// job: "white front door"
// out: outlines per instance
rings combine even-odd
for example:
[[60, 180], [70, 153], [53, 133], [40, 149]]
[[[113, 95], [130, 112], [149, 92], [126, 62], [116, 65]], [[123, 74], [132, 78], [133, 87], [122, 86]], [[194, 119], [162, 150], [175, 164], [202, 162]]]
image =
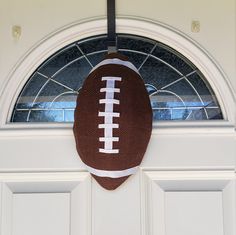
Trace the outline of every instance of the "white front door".
[[16, 99], [25, 78], [36, 69], [45, 54], [47, 59], [49, 54], [76, 40], [83, 35], [91, 36], [92, 29], [96, 27], [97, 33], [105, 33], [105, 23], [93, 22], [75, 26], [64, 33], [60, 32], [31, 53], [13, 74], [6, 88], [1, 100], [1, 107], [4, 111], [1, 117], [0, 146], [0, 182], [1, 190], [0, 211], [0, 235], [185, 235], [235, 235], [235, 132], [232, 124], [234, 119], [233, 102], [226, 84], [220, 79], [222, 75], [197, 47], [191, 46], [189, 41], [161, 26], [133, 20], [119, 20], [119, 30], [126, 33], [136, 33], [142, 36], [156, 37], [167, 43], [173, 42], [174, 47], [179, 43], [179, 47], [185, 55], [195, 59], [196, 64], [216, 87], [215, 91], [221, 98], [221, 104], [224, 109], [227, 119], [209, 123], [205, 122], [165, 123], [158, 123], [158, 128], [154, 127], [150, 143], [139, 171], [117, 189], [113, 191], [108, 191], [100, 187], [85, 169], [76, 151], [72, 128], [67, 126], [33, 124], [29, 126], [15, 123], [7, 124], [10, 107], [15, 104], [12, 100]]
[[151, 234], [174, 235], [196, 235], [200, 234], [213, 235], [234, 235], [235, 201], [234, 193], [235, 187], [235, 175], [232, 167], [234, 156], [232, 135], [197, 133], [163, 133], [163, 131], [154, 130], [146, 155], [138, 173], [132, 176], [115, 191], [108, 191], [100, 187], [90, 175], [83, 170], [83, 166], [76, 152], [72, 131], [49, 131], [39, 136], [40, 131], [30, 132], [25, 131], [1, 134], [0, 148], [2, 153], [0, 157], [1, 172], [0, 176], [1, 186], [1, 235], [49, 235], [53, 234], [62, 235], [82, 235], [86, 234], [101, 235], [138, 234], [147, 235]]

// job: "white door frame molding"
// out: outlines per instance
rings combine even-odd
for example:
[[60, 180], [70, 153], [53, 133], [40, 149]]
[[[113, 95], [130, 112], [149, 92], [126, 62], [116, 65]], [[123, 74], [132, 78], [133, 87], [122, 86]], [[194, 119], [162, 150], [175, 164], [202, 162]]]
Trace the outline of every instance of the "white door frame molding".
[[[181, 32], [166, 25], [156, 22], [151, 22], [143, 19], [119, 18], [117, 21], [117, 33], [127, 33], [147, 37], [161, 42], [177, 50], [195, 64], [208, 80], [217, 97], [225, 119], [216, 125], [230, 126], [233, 127], [235, 122], [234, 94], [231, 88], [231, 86], [224, 72], [208, 52], [203, 49], [199, 44]], [[94, 19], [79, 23], [75, 23], [62, 28], [42, 40], [30, 49], [16, 65], [9, 75], [6, 82], [1, 91], [0, 105], [1, 105], [2, 114], [0, 118], [0, 126], [3, 128], [7, 128], [16, 127], [16, 125], [11, 125], [9, 122], [12, 111], [17, 98], [24, 85], [30, 76], [42, 62], [43, 62], [54, 53], [65, 46], [78, 40], [92, 36], [106, 33], [106, 19]]]

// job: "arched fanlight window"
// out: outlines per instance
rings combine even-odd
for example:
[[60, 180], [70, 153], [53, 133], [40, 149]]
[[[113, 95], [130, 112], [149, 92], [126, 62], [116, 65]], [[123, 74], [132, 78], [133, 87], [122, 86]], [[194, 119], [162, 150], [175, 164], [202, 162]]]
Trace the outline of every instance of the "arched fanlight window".
[[[131, 35], [120, 34], [118, 37], [118, 48], [119, 52], [128, 56], [130, 61], [137, 67], [143, 78], [152, 104], [154, 121], [161, 120], [201, 120], [224, 119], [215, 95], [207, 81], [199, 70], [186, 58], [171, 48], [156, 41], [142, 37]], [[89, 38], [79, 41], [67, 46], [56, 53], [49, 58], [34, 72], [25, 85], [18, 98], [11, 117], [11, 122], [73, 122], [74, 118], [74, 110], [78, 93], [87, 75], [92, 68], [103, 59], [107, 51], [106, 35], [104, 35]]]

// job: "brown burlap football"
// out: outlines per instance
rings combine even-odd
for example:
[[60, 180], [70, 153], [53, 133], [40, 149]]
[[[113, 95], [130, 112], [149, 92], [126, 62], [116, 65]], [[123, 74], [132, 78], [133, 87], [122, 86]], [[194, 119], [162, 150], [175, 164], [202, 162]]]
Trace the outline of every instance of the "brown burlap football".
[[143, 81], [139, 73], [133, 64], [128, 61], [127, 58], [116, 53], [110, 54], [91, 71], [84, 83], [82, 88], [79, 93], [75, 110], [74, 133], [76, 141], [76, 148], [81, 159], [84, 163], [87, 169], [101, 186], [109, 190], [113, 190], [125, 181], [128, 177], [136, 172], [142, 160], [150, 138], [152, 127], [152, 111], [148, 94]]

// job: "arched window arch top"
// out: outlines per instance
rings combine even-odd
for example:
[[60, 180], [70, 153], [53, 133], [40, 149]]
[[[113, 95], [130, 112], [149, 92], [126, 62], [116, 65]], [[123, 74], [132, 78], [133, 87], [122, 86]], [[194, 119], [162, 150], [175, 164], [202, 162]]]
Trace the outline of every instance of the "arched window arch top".
[[[203, 127], [208, 133], [208, 128], [211, 127], [218, 131], [219, 126], [221, 131], [233, 128], [235, 121], [234, 93], [225, 73], [214, 58], [203, 48], [186, 35], [169, 26], [159, 22], [155, 22], [145, 19], [124, 17], [116, 19], [118, 33], [128, 33], [144, 37], [149, 37], [173, 48], [179, 52], [195, 64], [208, 80], [216, 95], [225, 119], [220, 121], [194, 122], [194, 125], [190, 122], [158, 122], [160, 127], [168, 127], [169, 131], [176, 127], [185, 127], [198, 131], [198, 129], [193, 129], [192, 126]], [[30, 49], [16, 64], [8, 76], [4, 86], [2, 87], [0, 101], [1, 110], [0, 121], [0, 126], [3, 128], [15, 129], [16, 128], [47, 128], [51, 127], [56, 128], [72, 126], [67, 124], [51, 123], [49, 126], [46, 122], [40, 123], [12, 123], [11, 121], [13, 110], [20, 93], [30, 76], [45, 60], [65, 46], [82, 39], [100, 34], [105, 34], [107, 29], [107, 23], [106, 19], [87, 19], [86, 21], [76, 22], [60, 29], [45, 37]]]
[[[223, 115], [220, 106], [214, 93], [206, 79], [196, 66], [191, 63], [188, 59], [172, 48], [154, 40], [135, 35], [118, 34], [118, 48], [119, 52], [128, 56], [131, 62], [137, 67], [143, 78], [152, 104], [154, 121], [174, 121], [179, 120], [184, 121], [195, 120], [219, 120], [223, 119]], [[80, 40], [65, 47], [57, 52], [40, 65], [30, 77], [21, 92], [18, 98], [11, 116], [11, 122], [73, 122], [73, 116], [75, 105], [76, 97], [87, 75], [92, 68], [103, 59], [107, 52], [105, 34], [92, 37]]]

